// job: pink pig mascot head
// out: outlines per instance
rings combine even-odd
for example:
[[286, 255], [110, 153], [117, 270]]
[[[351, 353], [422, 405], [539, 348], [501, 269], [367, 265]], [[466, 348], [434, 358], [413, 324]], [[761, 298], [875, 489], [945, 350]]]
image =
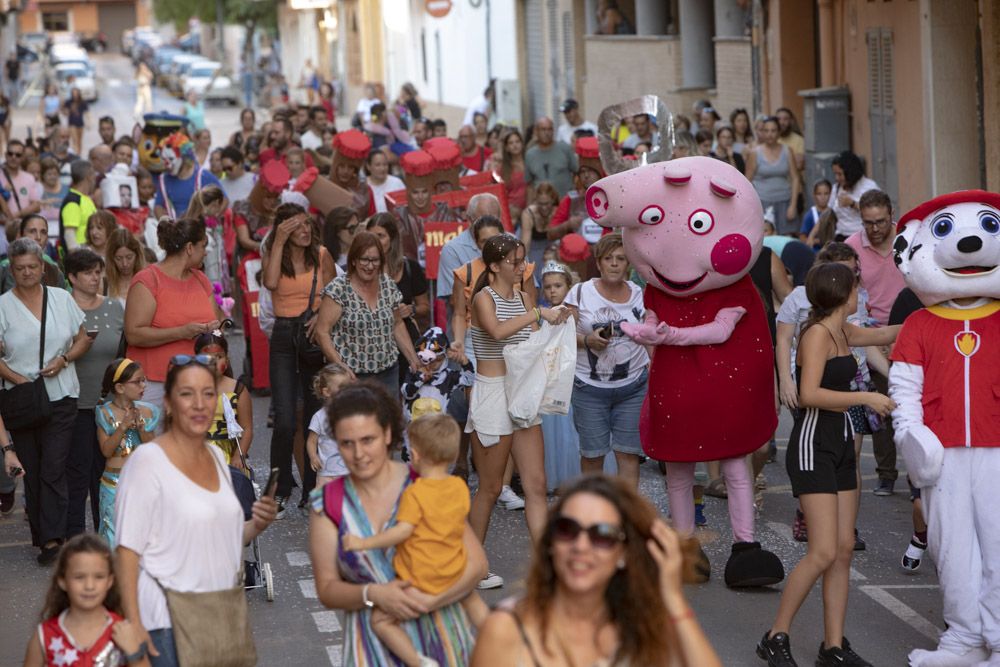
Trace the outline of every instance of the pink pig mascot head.
[[684, 297], [733, 284], [747, 273], [761, 251], [764, 227], [761, 202], [752, 185], [738, 170], [722, 160], [698, 156], [651, 164], [604, 178], [587, 190], [586, 205], [591, 219], [605, 227], [621, 227], [626, 251], [630, 261], [647, 283], [673, 296]]
[[644, 165], [606, 177], [589, 188], [585, 200], [589, 216], [602, 226], [621, 228], [628, 260], [646, 281], [644, 323], [622, 325], [622, 331], [638, 343], [656, 346], [639, 427], [643, 450], [652, 458], [666, 462], [667, 487], [674, 524], [682, 532], [694, 531], [692, 487], [695, 462], [720, 460], [727, 482], [730, 516], [735, 541], [724, 575], [730, 587], [770, 585], [779, 582], [785, 576], [780, 560], [754, 540], [752, 485], [744, 457], [768, 442], [778, 424], [773, 405], [773, 348], [761, 297], [747, 274], [761, 253], [764, 230], [762, 204], [751, 183], [730, 164], [708, 157], [691, 157]]

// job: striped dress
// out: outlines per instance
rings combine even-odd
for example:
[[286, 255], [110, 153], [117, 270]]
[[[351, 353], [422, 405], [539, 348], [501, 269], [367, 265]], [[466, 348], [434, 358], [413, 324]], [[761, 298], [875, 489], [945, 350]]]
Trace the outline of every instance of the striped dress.
[[[470, 662], [474, 644], [471, 625], [461, 605], [456, 603], [402, 624], [418, 652], [437, 661], [441, 665], [466, 665]], [[404, 665], [383, 646], [371, 627], [371, 612], [367, 609], [345, 612], [343, 664], [361, 667], [399, 666]], [[392, 565], [395, 549], [346, 552], [339, 548], [337, 556], [339, 572], [345, 581], [355, 583], [386, 583], [396, 578]], [[346, 477], [339, 537], [342, 546], [344, 534], [349, 533], [363, 537], [372, 536], [375, 532], [369, 522], [351, 479]], [[397, 503], [384, 529], [395, 525], [398, 499]], [[412, 481], [408, 476], [399, 495]]]

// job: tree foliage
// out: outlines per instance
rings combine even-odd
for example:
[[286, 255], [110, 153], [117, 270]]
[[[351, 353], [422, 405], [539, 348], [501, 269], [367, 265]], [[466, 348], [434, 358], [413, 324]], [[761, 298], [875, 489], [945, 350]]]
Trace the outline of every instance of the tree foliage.
[[[158, 21], [165, 23], [173, 23], [179, 33], [187, 32], [190, 18], [198, 18], [204, 23], [214, 23], [216, 19], [216, 0], [155, 0], [153, 4], [154, 13]], [[276, 3], [271, 0], [221, 0], [226, 23], [245, 25], [250, 22], [257, 28], [271, 29], [276, 27], [277, 23]]]

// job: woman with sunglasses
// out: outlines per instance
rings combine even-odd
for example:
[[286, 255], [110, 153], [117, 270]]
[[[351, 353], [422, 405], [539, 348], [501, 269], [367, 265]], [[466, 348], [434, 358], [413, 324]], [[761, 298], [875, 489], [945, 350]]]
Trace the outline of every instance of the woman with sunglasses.
[[682, 593], [682, 550], [677, 534], [659, 519], [654, 507], [623, 481], [600, 476], [583, 478], [564, 491], [551, 511], [544, 533], [536, 546], [524, 597], [493, 612], [480, 629], [471, 667], [557, 667], [581, 665], [716, 667], [722, 665]]
[[[525, 516], [532, 539], [537, 542], [541, 538], [544, 527], [547, 504], [541, 416], [526, 428], [515, 428], [508, 413], [505, 386], [506, 366], [503, 354], [504, 347], [525, 341], [543, 320], [555, 325], [562, 324], [570, 315], [570, 310], [562, 308], [537, 308], [529, 294], [515, 288], [525, 277], [525, 246], [519, 239], [509, 234], [500, 234], [485, 241], [482, 254], [485, 269], [476, 282], [472, 295], [471, 337], [477, 365], [465, 431], [471, 434], [473, 462], [479, 475], [479, 486], [471, 505], [470, 523], [479, 540], [485, 541], [493, 508], [502, 490], [507, 463], [512, 453], [525, 491]], [[495, 588], [503, 585], [503, 578], [490, 572], [479, 588]]]
[[205, 441], [218, 402], [213, 357], [183, 354], [171, 358], [165, 380], [164, 413], [165, 433], [137, 448], [127, 457], [118, 482], [115, 528], [119, 586], [125, 617], [135, 626], [148, 645], [152, 664], [158, 667], [174, 667], [178, 665], [172, 627], [163, 589], [182, 592], [209, 592], [229, 589], [238, 584], [242, 563], [242, 548], [274, 521], [277, 509], [274, 498], [266, 495], [253, 503], [251, 519], [245, 521], [243, 509], [234, 491], [232, 481], [221, 450]]
[[349, 474], [331, 482], [312, 494], [310, 518], [310, 550], [318, 598], [325, 607], [344, 611], [343, 664], [359, 667], [377, 667], [400, 664], [381, 643], [371, 626], [372, 610], [376, 608], [403, 622], [418, 652], [442, 665], [468, 665], [473, 643], [470, 624], [459, 602], [469, 594], [487, 569], [483, 548], [467, 525], [462, 540], [467, 556], [466, 568], [456, 583], [433, 597], [398, 579], [393, 568], [393, 549], [374, 549], [361, 552], [345, 552], [339, 544], [347, 533], [365, 537], [396, 525], [401, 493], [414, 482], [407, 465], [393, 460], [391, 453], [402, 443], [402, 418], [398, 402], [379, 384], [366, 382], [348, 385], [333, 396], [327, 407], [330, 429]]
[[[320, 243], [314, 221], [304, 208], [293, 202], [279, 205], [275, 212], [273, 232], [267, 237], [264, 246], [263, 285], [270, 290], [275, 321], [271, 335], [269, 363], [274, 421], [270, 449], [270, 466], [281, 470], [276, 495], [279, 506], [279, 518], [283, 517], [285, 505], [293, 487], [292, 466], [298, 399], [304, 400], [301, 427], [303, 433], [308, 433], [309, 418], [321, 407], [311, 389], [314, 376], [324, 365], [322, 354], [306, 341], [323, 339], [317, 317], [324, 286], [336, 276], [336, 269], [328, 252]], [[315, 484], [315, 474], [307, 464], [302, 469], [302, 508], [309, 492]]]
[[350, 207], [340, 206], [333, 209], [327, 213], [324, 222], [322, 238], [324, 246], [339, 268], [346, 270], [347, 264], [347, 254], [355, 235], [359, 229], [359, 220], [356, 209]]

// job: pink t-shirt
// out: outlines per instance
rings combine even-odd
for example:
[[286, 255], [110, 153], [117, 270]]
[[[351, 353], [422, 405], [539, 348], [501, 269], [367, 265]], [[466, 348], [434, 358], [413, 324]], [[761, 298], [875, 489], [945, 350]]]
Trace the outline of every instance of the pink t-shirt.
[[[22, 209], [27, 207], [32, 203], [40, 199], [40, 194], [38, 185], [34, 177], [22, 168], [17, 175], [12, 175], [13, 189], [16, 193], [16, 197], [12, 194], [7, 204], [12, 213], [16, 214]], [[0, 169], [0, 185], [9, 190], [12, 189], [6, 174]]]
[[872, 318], [884, 326], [888, 323], [889, 315], [894, 301], [905, 286], [904, 280], [894, 261], [894, 253], [891, 246], [884, 256], [871, 245], [867, 236], [863, 230], [848, 237], [845, 242], [858, 253], [861, 286], [867, 290]]

